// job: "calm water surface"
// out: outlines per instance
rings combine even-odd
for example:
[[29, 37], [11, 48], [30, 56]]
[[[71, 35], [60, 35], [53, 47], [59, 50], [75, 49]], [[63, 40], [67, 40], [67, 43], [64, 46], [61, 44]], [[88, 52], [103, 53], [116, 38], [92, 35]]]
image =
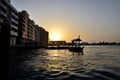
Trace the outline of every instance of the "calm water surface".
[[[49, 50], [39, 49], [31, 51], [17, 51], [17, 55], [18, 54], [14, 60], [10, 64], [10, 80], [120, 80], [120, 46], [116, 45], [118, 46], [85, 46], [84, 50], [83, 51], [83, 55], [80, 53], [75, 53], [71, 52], [68, 50]], [[13, 52], [12, 52], [10, 53], [15, 53]]]

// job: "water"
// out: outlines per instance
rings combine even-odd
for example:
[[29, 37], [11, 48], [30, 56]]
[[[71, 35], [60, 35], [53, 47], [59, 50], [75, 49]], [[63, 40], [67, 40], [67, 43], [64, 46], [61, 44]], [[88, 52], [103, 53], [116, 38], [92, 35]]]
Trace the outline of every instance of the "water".
[[31, 51], [22, 51], [16, 52], [20, 54], [17, 56], [16, 57], [14, 61], [10, 63], [10, 73], [9, 71], [10, 76], [10, 80], [120, 80], [120, 46], [117, 45], [113, 46], [85, 46], [84, 50], [83, 51], [83, 55], [80, 53], [75, 53], [71, 52], [68, 50], [49, 50], [39, 49]]

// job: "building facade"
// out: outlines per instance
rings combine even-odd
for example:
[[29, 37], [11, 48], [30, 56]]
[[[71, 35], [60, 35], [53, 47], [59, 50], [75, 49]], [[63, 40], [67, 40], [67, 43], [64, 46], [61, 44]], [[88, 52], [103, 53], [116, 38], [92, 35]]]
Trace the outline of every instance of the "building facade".
[[35, 41], [38, 46], [40, 46], [40, 29], [38, 25], [35, 25]]
[[20, 45], [33, 44], [35, 41], [35, 22], [29, 18], [29, 13], [28, 15], [27, 11], [23, 10], [17, 14], [19, 14], [19, 26], [18, 33], [17, 44]]
[[36, 43], [40, 46], [44, 46], [43, 47], [48, 45], [48, 40], [49, 34], [44, 28], [40, 27], [37, 25], [35, 27], [35, 39]]
[[19, 22], [18, 26], [19, 28], [18, 29], [18, 33], [17, 44], [19, 45], [23, 45], [27, 42], [28, 38], [28, 30], [29, 18], [29, 14], [24, 10], [18, 13], [19, 17], [18, 22]]
[[34, 21], [29, 19], [28, 28], [28, 43], [34, 43], [35, 41], [35, 25]]
[[[28, 15], [27, 11], [23, 10], [20, 12], [19, 12], [11, 5], [10, 0], [0, 0], [0, 38], [6, 37], [7, 36], [7, 38], [3, 38], [9, 40], [9, 42], [10, 46], [23, 45], [27, 43], [34, 43], [34, 42], [38, 43], [39, 46], [46, 46], [48, 45], [48, 41], [49, 33], [43, 28], [36, 25], [36, 27], [34, 21], [29, 18], [29, 13]], [[9, 35], [3, 35], [4, 34], [8, 33], [7, 34]], [[3, 39], [2, 41], [4, 41]]]
[[[8, 22], [9, 23], [10, 29], [10, 46], [15, 46], [16, 44], [16, 39], [18, 35], [18, 11], [10, 4], [10, 0], [0, 0], [0, 23], [3, 23], [3, 25], [5, 21], [5, 23]], [[0, 29], [5, 28], [4, 26], [0, 25]]]

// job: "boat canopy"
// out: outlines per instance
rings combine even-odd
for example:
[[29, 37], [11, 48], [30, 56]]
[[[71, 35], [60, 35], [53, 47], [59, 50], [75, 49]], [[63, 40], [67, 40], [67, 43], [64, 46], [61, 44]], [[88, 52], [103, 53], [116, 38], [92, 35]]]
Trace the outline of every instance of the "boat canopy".
[[75, 41], [79, 42], [83, 40], [80, 39], [80, 37], [79, 35], [78, 38], [72, 40], [72, 42], [77, 42]]

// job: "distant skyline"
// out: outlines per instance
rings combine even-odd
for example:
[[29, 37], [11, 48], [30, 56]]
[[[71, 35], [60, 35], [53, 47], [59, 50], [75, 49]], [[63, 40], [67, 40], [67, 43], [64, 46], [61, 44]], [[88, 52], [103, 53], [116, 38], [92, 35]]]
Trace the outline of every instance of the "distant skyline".
[[50, 40], [53, 33], [59, 33], [60, 37], [60, 41], [61, 40], [71, 41], [73, 38], [77, 38], [80, 34], [80, 36], [83, 42], [98, 42], [102, 41], [111, 42], [120, 42], [120, 0], [11, 0], [11, 4], [19, 11], [26, 10], [29, 14], [31, 19], [35, 21], [35, 23], [44, 28], [49, 32], [50, 36]]

